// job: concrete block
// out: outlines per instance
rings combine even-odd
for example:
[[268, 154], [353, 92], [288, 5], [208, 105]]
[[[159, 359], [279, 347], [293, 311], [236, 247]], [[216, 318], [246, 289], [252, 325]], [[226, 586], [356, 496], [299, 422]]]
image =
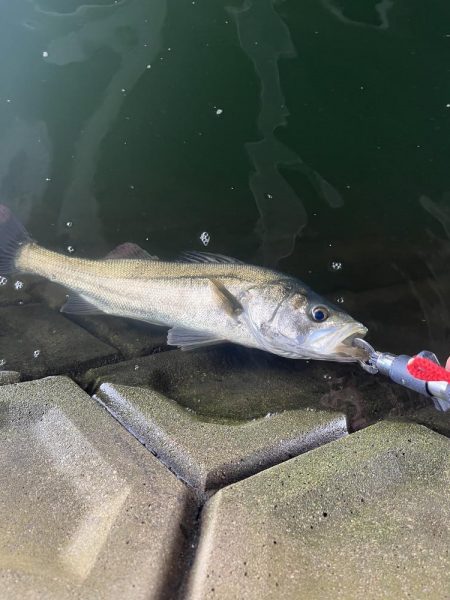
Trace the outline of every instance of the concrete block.
[[186, 597], [190, 600], [220, 599], [261, 600], [269, 599], [348, 600], [398, 598], [448, 598], [450, 587], [450, 440], [416, 424], [383, 422], [324, 446], [221, 490], [209, 500], [203, 513], [200, 542]]
[[77, 599], [98, 600], [174, 598], [185, 563], [186, 540], [183, 532], [188, 528], [194, 508], [189, 490], [120, 425], [74, 383], [62, 376], [0, 387], [0, 597], [4, 600], [23, 598], [54, 600]]
[[61, 315], [42, 305], [31, 304], [20, 306], [6, 306], [0, 308], [0, 368], [19, 371], [23, 378], [35, 378], [51, 374], [75, 372], [113, 360], [118, 356], [117, 350], [99, 340]]
[[14, 371], [0, 370], [0, 385], [5, 385], [17, 383], [20, 381], [20, 373]]
[[202, 418], [155, 391], [114, 384], [102, 384], [95, 397], [131, 432], [151, 451], [182, 479], [202, 492], [218, 488], [248, 476], [319, 445], [337, 439], [347, 433], [345, 416], [338, 413], [310, 410], [293, 410], [246, 421], [215, 420]]
[[408, 394], [403, 388], [389, 383], [385, 377], [368, 375], [357, 365], [283, 359], [267, 353], [229, 345], [188, 352], [176, 350], [92, 370], [83, 375], [81, 382], [93, 393], [104, 382], [154, 389], [204, 417], [215, 419], [247, 420], [286, 410], [305, 408], [343, 413], [347, 416], [350, 430], [355, 430], [377, 421], [388, 414], [401, 415], [415, 406], [425, 406], [429, 401], [417, 395]]

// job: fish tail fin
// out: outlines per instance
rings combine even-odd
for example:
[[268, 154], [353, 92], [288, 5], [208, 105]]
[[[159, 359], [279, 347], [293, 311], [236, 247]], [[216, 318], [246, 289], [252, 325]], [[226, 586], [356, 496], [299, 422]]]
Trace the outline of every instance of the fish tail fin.
[[21, 246], [31, 241], [31, 238], [25, 228], [22, 224], [5, 205], [0, 204], [0, 275], [6, 275], [12, 273], [17, 270], [15, 265], [16, 257]]

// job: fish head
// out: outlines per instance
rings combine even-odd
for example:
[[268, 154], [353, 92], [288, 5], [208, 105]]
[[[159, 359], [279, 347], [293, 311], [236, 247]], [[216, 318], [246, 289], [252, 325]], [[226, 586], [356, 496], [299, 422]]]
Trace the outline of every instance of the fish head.
[[320, 296], [299, 282], [290, 280], [277, 282], [249, 290], [247, 297], [247, 318], [254, 335], [261, 346], [269, 351], [286, 357], [344, 362], [356, 362], [368, 358], [362, 349], [353, 346], [354, 337], [362, 338], [367, 334], [367, 328], [338, 307]]

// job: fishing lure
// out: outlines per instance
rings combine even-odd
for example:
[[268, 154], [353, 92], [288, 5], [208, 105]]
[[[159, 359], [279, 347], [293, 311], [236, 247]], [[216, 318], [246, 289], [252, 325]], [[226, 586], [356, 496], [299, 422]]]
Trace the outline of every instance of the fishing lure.
[[368, 357], [366, 361], [360, 361], [360, 365], [367, 372], [373, 374], [380, 373], [388, 377], [394, 382], [408, 388], [432, 399], [436, 408], [442, 411], [450, 410], [450, 372], [445, 370], [440, 364], [435, 354], [425, 350], [413, 357], [406, 355], [397, 355], [377, 351], [366, 341], [357, 337], [353, 342], [355, 346], [365, 351]]

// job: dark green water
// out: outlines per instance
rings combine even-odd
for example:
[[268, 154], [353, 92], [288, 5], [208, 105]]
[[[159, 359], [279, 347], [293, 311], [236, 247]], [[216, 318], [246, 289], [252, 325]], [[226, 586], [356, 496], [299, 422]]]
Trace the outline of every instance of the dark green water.
[[369, 325], [373, 342], [393, 351], [417, 351], [425, 347], [450, 354], [449, 274], [450, 231], [450, 4], [445, 0], [426, 3], [416, 0], [227, 0], [133, 0], [84, 2], [76, 0], [0, 0], [0, 194], [2, 201], [16, 211], [39, 242], [62, 252], [72, 245], [79, 256], [98, 256], [127, 239], [163, 256], [175, 256], [180, 250], [204, 248], [199, 236], [206, 231], [211, 236], [208, 249], [279, 268], [303, 278], [318, 291], [343, 300], [346, 308]]

